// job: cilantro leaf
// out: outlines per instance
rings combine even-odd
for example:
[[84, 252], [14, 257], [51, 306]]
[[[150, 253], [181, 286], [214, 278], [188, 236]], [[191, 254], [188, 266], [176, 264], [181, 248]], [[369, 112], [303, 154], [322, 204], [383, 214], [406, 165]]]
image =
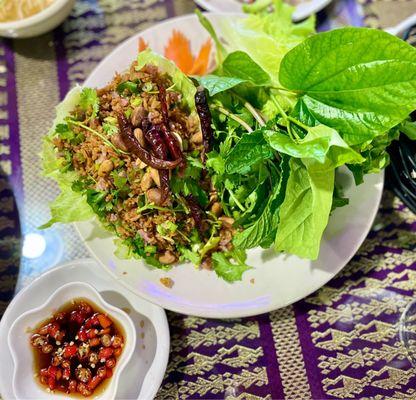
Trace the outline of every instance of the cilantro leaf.
[[96, 90], [91, 88], [83, 88], [82, 93], [81, 91], [79, 105], [81, 109], [88, 113], [91, 113], [91, 118], [96, 118], [98, 114], [99, 108], [99, 99]]
[[137, 83], [130, 81], [124, 81], [117, 86], [117, 91], [119, 94], [130, 93], [136, 94], [139, 92], [138, 85]]
[[[221, 278], [230, 283], [237, 281], [241, 281], [243, 273], [252, 268], [244, 263], [241, 259], [239, 260], [231, 254], [227, 255], [219, 252], [212, 253], [213, 268], [217, 275]], [[234, 262], [230, 261], [233, 260]]]
[[118, 126], [112, 124], [107, 122], [104, 122], [102, 126], [103, 127], [103, 131], [109, 136], [111, 136], [117, 133], [118, 133]]

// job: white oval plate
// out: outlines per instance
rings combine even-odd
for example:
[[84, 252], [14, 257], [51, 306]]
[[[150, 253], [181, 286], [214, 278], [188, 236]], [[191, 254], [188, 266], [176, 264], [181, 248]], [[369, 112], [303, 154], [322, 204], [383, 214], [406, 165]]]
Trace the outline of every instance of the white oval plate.
[[0, 322], [0, 353], [1, 357], [0, 378], [0, 396], [5, 400], [14, 399], [12, 387], [12, 380], [14, 365], [10, 350], [7, 345], [7, 335], [12, 324], [20, 315], [29, 310], [42, 305], [56, 289], [69, 282], [79, 281], [88, 283], [95, 287], [107, 302], [128, 312], [136, 327], [137, 342], [134, 354], [128, 363], [120, 378], [116, 398], [128, 400], [139, 399], [152, 399], [156, 394], [162, 382], [167, 365], [169, 354], [170, 340], [169, 329], [165, 313], [161, 308], [143, 300], [126, 289], [98, 267], [97, 263], [93, 260], [77, 260], [60, 266], [46, 272], [17, 294], [7, 309]]
[[[330, 4], [332, 0], [300, 0], [298, 4], [295, 6], [295, 10], [292, 16], [293, 21], [300, 21], [318, 12]], [[243, 7], [243, 3], [237, 0], [194, 0], [198, 5], [208, 11], [217, 12], [243, 12], [242, 5]]]
[[[383, 187], [384, 174], [369, 175], [361, 186], [355, 187], [350, 176], [346, 174], [347, 186], [346, 194], [350, 199], [350, 205], [334, 211], [323, 239], [319, 259], [313, 262], [286, 255], [277, 255], [271, 250], [254, 249], [249, 252], [248, 264], [255, 267], [244, 274], [242, 282], [229, 284], [218, 278], [214, 272], [196, 269], [190, 264], [179, 265], [166, 272], [146, 267], [140, 260], [120, 260], [114, 254], [113, 238], [93, 221], [76, 223], [76, 227], [91, 252], [101, 264], [129, 289], [146, 299], [167, 309], [186, 314], [205, 317], [222, 318], [242, 317], [263, 313], [285, 306], [305, 297], [325, 284], [341, 270], [356, 252], [368, 233], [378, 209]], [[143, 37], [155, 51], [163, 53], [164, 46], [174, 28], [180, 30], [188, 37], [192, 39], [192, 47], [195, 53], [201, 44], [207, 39], [207, 35], [194, 14], [166, 21], [128, 39], [103, 60], [85, 82], [86, 86], [101, 87], [107, 84], [112, 78], [115, 71], [121, 72], [128, 67], [136, 55], [138, 38]], [[160, 278], [168, 276], [174, 281], [174, 286], [169, 289], [160, 284]], [[206, 14], [214, 24], [220, 14]]]

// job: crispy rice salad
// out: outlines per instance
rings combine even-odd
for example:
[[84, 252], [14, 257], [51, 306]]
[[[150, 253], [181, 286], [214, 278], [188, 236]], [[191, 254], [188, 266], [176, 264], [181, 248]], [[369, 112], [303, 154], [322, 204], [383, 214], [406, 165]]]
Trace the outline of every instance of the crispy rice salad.
[[45, 138], [42, 157], [45, 174], [58, 182], [62, 192], [51, 205], [52, 218], [44, 227], [54, 223], [86, 220], [96, 216], [104, 226], [116, 235], [117, 253], [120, 257], [136, 257], [157, 268], [166, 268], [175, 263], [185, 261], [213, 270], [229, 283], [241, 279], [243, 272], [250, 268], [246, 263], [246, 250], [263, 247], [313, 260], [317, 259], [323, 234], [331, 214], [337, 208], [349, 204], [337, 176], [338, 168], [349, 169], [357, 184], [363, 183], [364, 174], [378, 172], [390, 162], [387, 147], [403, 133], [413, 140], [416, 136], [416, 125], [410, 116], [416, 107], [416, 50], [401, 40], [382, 31], [363, 28], [346, 28], [315, 34], [313, 17], [294, 25], [291, 20], [293, 8], [277, 0], [262, 0], [247, 7], [249, 17], [240, 19], [223, 18], [219, 23], [219, 36], [206, 17], [199, 13], [200, 21], [216, 45], [216, 68], [210, 74], [199, 77], [188, 77], [171, 62], [148, 49], [141, 52], [128, 71], [118, 75], [103, 89], [75, 88], [57, 109], [58, 115], [52, 130]]
[[[108, 86], [100, 89], [76, 88], [69, 96], [77, 97], [75, 106], [63, 120], [55, 125], [54, 132], [46, 142], [46, 146], [52, 145], [58, 159], [60, 171], [66, 171], [75, 177], [71, 184], [71, 191], [83, 194], [90, 208], [106, 227], [117, 234], [128, 253], [145, 258], [148, 263], [155, 266], [169, 265], [185, 259], [192, 259], [196, 264], [211, 267], [209, 253], [217, 249], [232, 250], [233, 219], [224, 215], [216, 191], [204, 169], [203, 161], [210, 149], [210, 140], [205, 140], [200, 126], [205, 126], [211, 136], [210, 114], [204, 115], [204, 109], [208, 109], [204, 91], [198, 91], [190, 81], [183, 82], [193, 97], [185, 99], [169, 75], [150, 63], [133, 62], [128, 72], [121, 75], [117, 74]], [[198, 109], [207, 122], [201, 123], [197, 113], [190, 108]], [[193, 257], [192, 250], [196, 245], [201, 251]], [[158, 57], [148, 51], [148, 58]], [[46, 226], [56, 221], [52, 219]]]

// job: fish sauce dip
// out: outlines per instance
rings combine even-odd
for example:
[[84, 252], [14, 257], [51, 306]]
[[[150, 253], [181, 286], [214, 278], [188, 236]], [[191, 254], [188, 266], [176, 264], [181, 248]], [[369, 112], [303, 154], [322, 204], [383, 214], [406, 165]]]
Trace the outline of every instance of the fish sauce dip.
[[21, 20], [27, 18], [40, 12], [50, 6], [55, 0], [0, 0], [0, 23]]
[[30, 343], [33, 348], [35, 377], [43, 388], [49, 391], [59, 392], [76, 397], [96, 395], [104, 391], [112, 375], [125, 343], [125, 335], [121, 326], [97, 306], [87, 299], [79, 298], [67, 303], [58, 309], [51, 318], [41, 322], [32, 332]]

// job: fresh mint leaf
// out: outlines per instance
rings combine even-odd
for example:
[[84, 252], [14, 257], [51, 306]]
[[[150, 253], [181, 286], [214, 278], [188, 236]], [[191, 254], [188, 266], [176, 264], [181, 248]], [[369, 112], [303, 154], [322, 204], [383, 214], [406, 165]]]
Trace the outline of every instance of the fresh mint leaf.
[[80, 99], [79, 104], [80, 108], [86, 112], [91, 114], [91, 118], [96, 118], [98, 114], [99, 108], [99, 99], [96, 90], [91, 88], [83, 88], [80, 95]]
[[412, 111], [416, 108], [416, 49], [403, 41], [383, 31], [372, 29], [350, 27], [317, 34], [310, 37], [286, 54], [280, 66], [279, 80], [284, 87], [299, 93], [306, 112], [321, 123], [337, 130], [349, 145], [364, 143], [383, 133], [402, 121]]
[[[243, 135], [230, 152], [225, 160], [225, 166], [226, 172], [230, 174], [235, 173], [243, 174], [248, 172], [251, 166], [257, 163], [273, 157], [273, 150], [264, 138], [265, 132], [263, 129], [259, 129], [259, 130], [249, 133]], [[274, 132], [268, 131], [270, 135]]]
[[280, 176], [278, 181], [272, 183], [271, 192], [267, 200], [262, 212], [254, 223], [242, 231], [237, 233], [233, 239], [233, 243], [237, 248], [246, 249], [253, 248], [262, 245], [267, 247], [266, 244], [270, 244], [273, 242], [276, 229], [279, 221], [278, 216], [278, 210], [285, 197], [286, 186], [289, 174], [288, 157], [283, 155], [280, 167]]
[[230, 283], [237, 281], [241, 281], [243, 273], [252, 268], [244, 263], [242, 263], [235, 259], [234, 259], [231, 254], [228, 258], [224, 253], [216, 252], [212, 254], [213, 268], [217, 275], [221, 278]]
[[223, 157], [219, 153], [214, 150], [207, 154], [207, 159], [206, 163], [207, 167], [213, 170], [216, 174], [221, 175], [225, 173], [225, 161]]
[[319, 125], [312, 127], [307, 127], [307, 135], [301, 140], [295, 141], [286, 134], [281, 131], [268, 131], [264, 133], [264, 137], [272, 148], [277, 151], [296, 158], [309, 159], [315, 160], [322, 165], [322, 168], [334, 169], [344, 164], [349, 163], [351, 164], [364, 162], [365, 160], [361, 155], [348, 146], [338, 133], [333, 129], [323, 125]]

